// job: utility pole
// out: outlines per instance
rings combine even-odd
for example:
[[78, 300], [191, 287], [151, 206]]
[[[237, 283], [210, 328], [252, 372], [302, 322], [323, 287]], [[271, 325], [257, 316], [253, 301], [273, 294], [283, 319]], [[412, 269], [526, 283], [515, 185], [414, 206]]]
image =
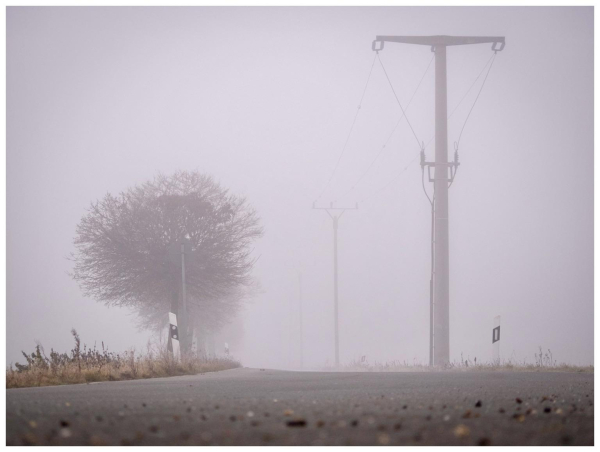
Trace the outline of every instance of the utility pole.
[[181, 243], [181, 258], [182, 280], [182, 297], [183, 315], [183, 319], [185, 319], [183, 323], [184, 328], [184, 332], [186, 335], [186, 342], [187, 340], [187, 330], [186, 330], [188, 322], [187, 313], [187, 299], [186, 292], [185, 269], [185, 243]]
[[300, 368], [304, 367], [303, 366], [303, 324], [302, 301], [302, 273], [300, 272], [298, 273], [299, 285], [299, 334], [300, 338], [299, 342], [300, 350]]
[[186, 284], [185, 255], [192, 255], [191, 243], [189, 239], [185, 238], [171, 244], [168, 251], [171, 261], [176, 265], [181, 265], [181, 303], [182, 311], [181, 313], [177, 313], [179, 321], [179, 333], [182, 351], [185, 352], [189, 351], [191, 345], [191, 341], [188, 332], [190, 323], [188, 318]]
[[[358, 203], [356, 203], [355, 207], [333, 207], [333, 202], [330, 203], [330, 207], [315, 207], [315, 203], [313, 201], [313, 209], [318, 210], [325, 210], [332, 220], [333, 221], [334, 241], [334, 325], [335, 347], [335, 368], [339, 367], [339, 331], [338, 300], [338, 257], [337, 253], [338, 247], [337, 243], [338, 231], [338, 224], [339, 220], [346, 210], [358, 210]], [[331, 211], [337, 211], [342, 210], [338, 215], [332, 215]]]
[[371, 48], [377, 52], [383, 50], [384, 42], [390, 42], [430, 46], [435, 55], [435, 163], [427, 163], [428, 169], [432, 166], [435, 168], [434, 185], [435, 208], [434, 213], [434, 253], [433, 308], [434, 331], [433, 336], [434, 344], [430, 346], [430, 355], [433, 355], [433, 364], [442, 366], [449, 363], [449, 262], [448, 199], [449, 169], [456, 164], [448, 162], [447, 105], [447, 94], [446, 51], [448, 46], [479, 44], [484, 43], [491, 43], [493, 52], [502, 51], [506, 43], [504, 37], [439, 36], [376, 36]]
[[295, 361], [292, 352], [293, 347], [292, 346], [294, 339], [294, 311], [293, 300], [294, 299], [290, 298], [288, 308], [289, 306], [288, 317], [288, 355], [287, 361], [291, 370], [294, 366]]

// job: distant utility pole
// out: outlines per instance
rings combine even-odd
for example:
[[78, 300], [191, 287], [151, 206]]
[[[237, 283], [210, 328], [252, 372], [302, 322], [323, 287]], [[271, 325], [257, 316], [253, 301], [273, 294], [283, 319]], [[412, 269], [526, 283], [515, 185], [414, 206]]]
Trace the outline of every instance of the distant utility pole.
[[[339, 368], [339, 330], [338, 325], [339, 321], [338, 312], [338, 260], [337, 251], [338, 247], [337, 242], [337, 238], [338, 224], [339, 220], [346, 210], [358, 210], [358, 203], [356, 203], [355, 207], [333, 207], [333, 202], [330, 203], [330, 207], [315, 207], [315, 203], [313, 201], [313, 209], [320, 210], [325, 210], [332, 220], [333, 221], [334, 241], [334, 307], [335, 351], [335, 366]], [[341, 210], [340, 215], [332, 215], [330, 211], [337, 211]]]
[[302, 301], [302, 273], [298, 271], [299, 287], [299, 335], [300, 357], [300, 368], [304, 367], [303, 366], [303, 324]]
[[433, 349], [433, 365], [443, 365], [449, 363], [449, 244], [448, 221], [448, 184], [450, 180], [447, 170], [455, 164], [448, 162], [447, 102], [446, 50], [448, 46], [492, 43], [492, 50], [495, 52], [503, 50], [505, 43], [505, 37], [425, 36], [377, 36], [371, 48], [377, 52], [383, 50], [384, 42], [390, 42], [430, 46], [435, 55], [435, 162], [427, 165], [435, 167], [434, 186], [435, 209], [434, 214], [434, 303], [434, 332], [433, 336], [434, 344], [429, 344]]

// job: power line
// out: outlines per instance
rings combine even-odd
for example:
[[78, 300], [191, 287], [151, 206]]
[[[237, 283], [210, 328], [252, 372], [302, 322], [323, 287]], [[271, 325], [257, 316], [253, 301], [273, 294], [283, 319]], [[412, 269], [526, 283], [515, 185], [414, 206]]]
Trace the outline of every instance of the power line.
[[[491, 59], [491, 62], [485, 77], [478, 93], [472, 105], [466, 118], [460, 133], [459, 138], [457, 142], [455, 142], [455, 158], [457, 158], [460, 141], [464, 130], [468, 120], [482, 91], [484, 86], [492, 67], [496, 56], [495, 52]], [[454, 181], [458, 167], [457, 165], [455, 169], [454, 175], [448, 187], [449, 188], [451, 187]]]
[[[479, 79], [495, 56], [494, 53], [487, 61], [473, 82], [457, 104], [447, 118], [449, 121], [454, 114], [474, 87]], [[433, 135], [429, 140], [425, 146], [425, 149], [428, 148], [431, 143], [434, 139], [435, 135]]]
[[416, 134], [413, 128], [399, 99], [397, 95], [390, 79], [385, 68], [381, 59], [377, 52], [376, 57], [379, 61], [390, 86], [398, 104], [400, 106], [403, 116], [406, 120], [416, 140], [419, 147], [421, 147], [421, 143]]
[[[447, 119], [450, 119], [463, 102], [468, 95], [472, 90], [488, 66], [490, 66], [485, 77], [486, 79], [491, 69], [490, 62], [492, 65], [496, 55], [495, 52], [487, 61], [473, 82], [449, 115]], [[411, 166], [417, 158], [415, 158], [398, 174], [394, 176], [391, 180], [378, 190], [370, 195], [362, 199], [361, 202], [364, 202], [380, 193], [390, 186], [406, 171], [407, 167]], [[430, 145], [434, 138], [433, 135], [423, 149], [426, 149]], [[485, 78], [477, 97], [478, 98], [485, 83]], [[470, 112], [474, 109], [475, 102], [472, 106]], [[431, 204], [432, 199], [429, 199]]]
[[456, 148], [458, 149], [459, 147], [461, 138], [466, 125], [469, 118], [482, 91], [486, 81], [492, 68], [494, 61], [495, 61], [496, 53], [494, 53], [494, 54], [485, 77], [478, 93], [465, 120], [458, 139]]
[[398, 180], [403, 173], [416, 161], [419, 156], [418, 154], [417, 156], [406, 165], [401, 172], [396, 175], [386, 184], [376, 191], [370, 195], [364, 198], [360, 201], [361, 203], [366, 201], [372, 198], [386, 189], [390, 186], [397, 180]]
[[346, 138], [344, 145], [333, 170], [330, 176], [326, 185], [318, 196], [315, 201], [319, 200], [329, 186], [336, 172], [342, 157], [344, 154], [348, 143], [356, 122], [358, 116], [360, 112], [363, 100], [369, 83], [377, 54], [373, 60], [366, 83], [361, 96], [359, 104], [350, 129]]
[[470, 86], [459, 102], [452, 111], [448, 117], [448, 119], [450, 119], [454, 113], [462, 103], [467, 96], [473, 88], [487, 67], [494, 58], [496, 54], [493, 54], [487, 61], [483, 68], [481, 70], [476, 78]]
[[[403, 114], [396, 123], [394, 127], [386, 140], [377, 155], [372, 160], [367, 168], [349, 190], [348, 190], [335, 200], [334, 202], [346, 196], [354, 190], [355, 188], [363, 179], [369, 172], [375, 163], [379, 158], [385, 150], [387, 145], [401, 121], [405, 116], [404, 111]], [[413, 92], [409, 101], [406, 108], [407, 112], [425, 77], [428, 72], [432, 62], [433, 62], [435, 56], [432, 56], [417, 86]]]

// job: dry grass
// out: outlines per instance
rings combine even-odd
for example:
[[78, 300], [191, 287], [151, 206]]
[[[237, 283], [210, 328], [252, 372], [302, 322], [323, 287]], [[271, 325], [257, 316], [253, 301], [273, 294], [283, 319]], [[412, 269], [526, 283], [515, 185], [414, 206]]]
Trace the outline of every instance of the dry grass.
[[520, 362], [510, 360], [504, 360], [499, 363], [489, 362], [478, 362], [476, 358], [472, 360], [461, 358], [461, 362], [453, 362], [444, 367], [440, 366], [430, 367], [421, 363], [416, 362], [410, 363], [406, 361], [377, 362], [369, 363], [365, 355], [359, 360], [355, 360], [346, 365], [342, 365], [340, 371], [367, 372], [442, 372], [447, 371], [470, 372], [484, 371], [545, 372], [566, 372], [593, 373], [594, 369], [593, 365], [587, 366], [577, 366], [564, 363], [559, 363], [554, 359], [551, 351], [543, 352], [542, 347], [539, 347], [539, 353], [534, 353], [535, 361], [532, 363], [526, 361]]
[[102, 350], [85, 346], [81, 347], [81, 341], [76, 331], [71, 330], [76, 344], [69, 354], [65, 353], [60, 354], [51, 349], [50, 357], [46, 356], [43, 347], [38, 344], [35, 351], [29, 355], [23, 352], [26, 364], [15, 363], [15, 369], [11, 364], [6, 370], [6, 388], [13, 388], [88, 383], [92, 382], [125, 380], [187, 375], [230, 369], [240, 367], [240, 363], [230, 358], [210, 357], [192, 355], [176, 360], [161, 344], [155, 345], [149, 344], [146, 354], [137, 353], [133, 350], [119, 354], [107, 351], [102, 342]]
[[459, 372], [498, 371], [531, 372], [569, 372], [590, 373], [594, 372], [594, 366], [577, 366], [564, 363], [551, 366], [538, 366], [534, 364], [510, 363], [503, 363], [499, 364], [489, 363], [476, 364], [468, 366], [464, 366], [453, 364], [443, 367], [439, 366], [431, 367], [427, 365], [418, 364], [414, 365], [395, 362], [376, 363], [364, 363], [353, 362], [341, 366], [341, 371], [360, 372], [443, 372], [450, 371]]

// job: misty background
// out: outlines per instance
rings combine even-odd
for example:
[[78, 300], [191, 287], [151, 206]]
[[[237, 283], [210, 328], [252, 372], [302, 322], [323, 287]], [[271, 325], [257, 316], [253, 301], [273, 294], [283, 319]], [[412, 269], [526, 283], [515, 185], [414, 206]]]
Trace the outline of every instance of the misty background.
[[[72, 349], [71, 327], [77, 329], [86, 345], [103, 342], [113, 351], [144, 348], [152, 333], [138, 330], [131, 310], [110, 308], [84, 296], [69, 275], [75, 228], [91, 202], [152, 178], [155, 174], [194, 169], [209, 174], [235, 194], [246, 196], [262, 219], [266, 235], [256, 243], [254, 254], [259, 258], [254, 273], [263, 290], [249, 302], [231, 328], [244, 331], [231, 345], [231, 351], [245, 366], [298, 367], [299, 275], [301, 271], [305, 366], [322, 366], [333, 361], [333, 235], [331, 219], [323, 211], [311, 209], [312, 204], [360, 207], [343, 215], [339, 228], [340, 359], [346, 363], [365, 355], [370, 362], [392, 360], [427, 364], [429, 329], [430, 206], [422, 191], [417, 142], [403, 119], [368, 174], [355, 186], [402, 116], [379, 63], [375, 63], [356, 123], [331, 184], [327, 184], [350, 129], [375, 55], [370, 46], [376, 35], [467, 35], [506, 36], [506, 48], [499, 53], [461, 139], [459, 171], [450, 191], [450, 357], [491, 361], [493, 317], [502, 316], [501, 358], [533, 362], [539, 346], [551, 350], [556, 360], [573, 364], [593, 364], [593, 7], [136, 7], [8, 7], [7, 12], [7, 363], [23, 361], [20, 350], [31, 351], [38, 339], [48, 351]], [[405, 108], [433, 55], [428, 47], [387, 43], [380, 55], [400, 100]], [[492, 55], [489, 44], [448, 48], [448, 111], [456, 106]], [[434, 133], [434, 73], [432, 64], [406, 113], [420, 141], [427, 143]], [[449, 121], [449, 156], [481, 83], [481, 78]], [[433, 160], [433, 141], [425, 152]]]

